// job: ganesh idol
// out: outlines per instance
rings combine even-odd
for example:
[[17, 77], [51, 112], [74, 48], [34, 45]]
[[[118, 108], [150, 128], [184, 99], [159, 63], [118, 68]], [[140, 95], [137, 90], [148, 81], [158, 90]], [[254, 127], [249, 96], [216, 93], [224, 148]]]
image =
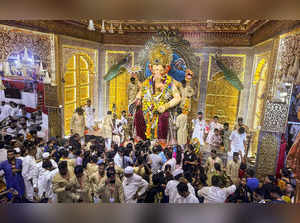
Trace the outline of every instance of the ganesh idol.
[[137, 108], [134, 121], [137, 136], [142, 139], [151, 139], [149, 140], [158, 139], [166, 142], [168, 135], [169, 125], [170, 109], [180, 104], [181, 100], [181, 96], [178, 87], [179, 82], [172, 78], [168, 73], [170, 69], [170, 65], [172, 58], [172, 50], [166, 46], [159, 43], [158, 45], [154, 46], [149, 53], [149, 57], [148, 59], [149, 63], [148, 67], [151, 73], [142, 84], [136, 98], [136, 102]]

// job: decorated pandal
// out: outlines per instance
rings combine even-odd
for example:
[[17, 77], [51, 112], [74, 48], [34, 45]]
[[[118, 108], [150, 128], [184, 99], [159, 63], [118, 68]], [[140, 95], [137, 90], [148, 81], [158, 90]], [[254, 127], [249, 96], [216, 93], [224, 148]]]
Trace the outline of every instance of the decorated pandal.
[[[72, 133], [73, 117], [76, 109], [83, 108], [87, 119], [92, 117], [92, 121], [81, 128], [82, 135], [108, 138], [120, 145], [132, 138], [137, 142], [150, 140], [151, 145], [161, 144], [164, 149], [170, 146], [192, 144], [197, 155], [201, 153], [204, 163], [212, 150], [216, 149], [219, 157], [226, 163], [228, 157], [232, 155], [229, 146], [231, 133], [242, 128], [245, 132], [245, 149], [241, 152], [248, 166], [255, 168], [257, 177], [279, 174], [281, 168], [286, 164], [296, 173], [296, 178], [300, 179], [299, 169], [300, 83], [300, 30], [297, 28], [285, 34], [248, 45], [234, 45], [236, 35], [219, 31], [222, 23], [216, 23], [210, 31], [216, 27], [216, 35], [212, 38], [205, 32], [203, 39], [189, 30], [158, 29], [147, 33], [147, 38], [135, 45], [129, 37], [126, 42], [118, 42], [117, 36], [131, 31], [132, 36], [139, 34], [131, 30], [134, 25], [128, 23], [127, 32], [111, 35], [103, 31], [104, 39], [100, 48], [98, 42], [51, 34], [35, 33], [3, 26], [0, 31], [7, 40], [7, 44], [1, 48], [0, 65], [0, 88], [3, 101], [12, 100], [5, 98], [5, 89], [17, 82], [22, 92], [22, 103], [33, 110], [44, 110], [47, 115], [47, 126], [49, 130], [49, 136], [70, 137]], [[220, 35], [223, 42], [213, 42]], [[35, 99], [31, 100], [30, 94], [35, 94]], [[102, 31], [106, 28], [102, 22]], [[36, 101], [31, 106], [29, 101]], [[244, 33], [252, 33], [248, 29]], [[88, 100], [91, 105], [86, 107]], [[112, 21], [110, 27], [114, 28]]]
[[[198, 82], [200, 73], [199, 66], [199, 60], [194, 53], [189, 43], [178, 36], [178, 34], [164, 31], [156, 34], [151, 40], [146, 43], [146, 47], [138, 54], [138, 64], [133, 65], [127, 62], [131, 59], [131, 55], [127, 55], [112, 66], [110, 68], [104, 77], [105, 81], [111, 81], [119, 76], [126, 75], [131, 80], [122, 94], [127, 95], [128, 116], [129, 124], [126, 128], [127, 132], [127, 137], [133, 137], [137, 140], [144, 140], [157, 141], [164, 147], [171, 145], [177, 144], [179, 140], [177, 132], [180, 127], [175, 125], [179, 108], [188, 120], [184, 125], [184, 134], [186, 139], [183, 144], [189, 142], [193, 144], [200, 150], [200, 140], [192, 137], [194, 126], [192, 121], [200, 110], [197, 104], [200, 96], [200, 87]], [[221, 53], [219, 50], [212, 59], [216, 64], [218, 71], [213, 75], [212, 80], [226, 80], [220, 83], [225, 84], [230, 91], [226, 96], [231, 97], [235, 94], [238, 96], [238, 92], [243, 89], [243, 85], [238, 76], [229, 68], [224, 65], [221, 58]], [[221, 117], [222, 123], [229, 122], [232, 128], [236, 124], [236, 120], [233, 120], [232, 116], [236, 117], [236, 112], [235, 110], [231, 116]], [[99, 121], [93, 130], [86, 134], [101, 136], [101, 129], [105, 129]], [[118, 121], [118, 113], [123, 110], [117, 109], [118, 105], [112, 103], [113, 121]], [[206, 132], [213, 131], [209, 118], [207, 121]], [[205, 153], [210, 151], [209, 146], [202, 142], [202, 149]], [[250, 145], [251, 133], [245, 125], [248, 133], [248, 148]], [[219, 153], [225, 157], [227, 156], [223, 146]], [[217, 87], [223, 88], [225, 86], [219, 85], [215, 85], [213, 91]], [[217, 114], [217, 110], [214, 114], [207, 115], [211, 118]], [[210, 110], [210, 106], [205, 108], [210, 112], [214, 112]], [[218, 127], [221, 130], [224, 126], [219, 124]], [[237, 102], [233, 108], [236, 110]], [[123, 108], [127, 113], [127, 108]]]

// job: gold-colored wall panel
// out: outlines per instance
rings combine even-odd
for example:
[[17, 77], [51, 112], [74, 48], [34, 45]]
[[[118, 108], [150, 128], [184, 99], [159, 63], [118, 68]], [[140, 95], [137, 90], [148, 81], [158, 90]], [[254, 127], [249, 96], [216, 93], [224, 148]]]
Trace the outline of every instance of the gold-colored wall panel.
[[76, 89], [74, 88], [65, 88], [65, 104], [71, 103], [75, 103], [76, 101]]
[[74, 70], [75, 69], [76, 57], [74, 56], [72, 56], [68, 61], [66, 65], [67, 69], [73, 70], [72, 69]]
[[68, 118], [72, 117], [72, 115], [76, 108], [76, 104], [74, 102], [73, 104], [69, 104], [65, 105], [64, 114], [65, 112], [65, 119], [70, 119]]
[[[67, 70], [64, 77], [65, 78], [64, 99], [65, 110], [64, 111], [64, 125], [65, 135], [70, 135], [70, 123], [72, 116], [74, 112], [77, 107], [86, 105], [86, 103], [90, 96], [90, 70], [93, 66], [91, 61], [88, 62], [89, 57], [82, 54], [76, 54], [71, 57], [67, 63]], [[91, 65], [91, 67], [88, 66]]]
[[84, 69], [88, 70], [88, 66], [89, 68], [88, 63], [86, 60], [83, 56], [79, 56], [80, 60], [79, 58], [80, 62], [79, 61], [80, 64], [79, 65], [81, 70]]
[[65, 87], [69, 87], [77, 85], [76, 84], [76, 75], [75, 70], [69, 70], [69, 68], [65, 74], [64, 78], [65, 82]]
[[81, 86], [80, 89], [80, 100], [88, 99], [89, 97], [89, 86], [88, 85], [86, 86]]
[[232, 127], [234, 124], [236, 119], [238, 107], [239, 97], [239, 91], [231, 86], [225, 79], [219, 79], [216, 81], [209, 81], [209, 88], [207, 92], [206, 103], [206, 119], [210, 120], [216, 115], [218, 116], [221, 123], [228, 122]]
[[[129, 83], [130, 79], [130, 74], [126, 72], [125, 72], [121, 74], [120, 74], [109, 82], [109, 110], [112, 110], [113, 105], [115, 104], [116, 106], [116, 112], [119, 117], [120, 117], [121, 111], [126, 110], [127, 112], [128, 108], [128, 104], [127, 87]], [[126, 56], [126, 55], [131, 54], [130, 62], [129, 60], [128, 64], [132, 66], [134, 65], [134, 52], [122, 51], [111, 51], [107, 50], [106, 55], [105, 70], [107, 74], [109, 68], [114, 64], [115, 64]]]
[[86, 70], [84, 71], [81, 70], [80, 73], [80, 82], [81, 86], [83, 84], [88, 84], [89, 82], [89, 71]]
[[[232, 128], [233, 124], [234, 126], [237, 116], [238, 109], [239, 103], [239, 91], [235, 88], [225, 79], [224, 74], [220, 70], [216, 64], [212, 59], [213, 53], [209, 57], [208, 78], [205, 115], [206, 119], [210, 120], [216, 115], [218, 116], [221, 123], [228, 122]], [[225, 65], [236, 72], [243, 83], [244, 78], [246, 55], [236, 55], [222, 54], [222, 60]]]
[[70, 129], [70, 127], [71, 119], [65, 119], [64, 124], [65, 134], [67, 135], [71, 134]]

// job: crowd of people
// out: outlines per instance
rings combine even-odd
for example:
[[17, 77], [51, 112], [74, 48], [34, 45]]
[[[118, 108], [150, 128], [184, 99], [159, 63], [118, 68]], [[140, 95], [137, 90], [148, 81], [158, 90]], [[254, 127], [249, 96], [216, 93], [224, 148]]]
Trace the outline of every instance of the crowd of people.
[[[27, 114], [23, 109], [22, 116], [9, 115], [3, 120], [8, 127], [2, 131], [0, 173], [3, 179], [1, 187], [0, 198], [1, 203], [75, 203], [79, 202], [92, 203], [247, 203], [251, 202], [260, 203], [293, 203], [296, 184], [292, 172], [286, 168], [282, 168], [280, 176], [267, 175], [262, 179], [258, 179], [253, 168], [248, 165], [245, 153], [247, 127], [241, 118], [231, 132], [228, 123], [220, 124], [217, 116], [207, 125], [200, 111], [198, 117], [192, 121], [194, 130], [190, 141], [181, 135], [182, 131], [177, 134], [178, 142], [164, 146], [158, 140], [143, 140], [119, 134], [121, 128], [125, 129], [128, 124], [125, 111], [119, 121], [114, 120], [110, 111], [104, 119], [104, 131], [103, 136], [88, 135], [83, 133], [74, 120], [71, 128], [72, 134], [70, 138], [51, 137], [47, 141], [45, 136], [41, 134], [41, 123], [36, 123], [35, 116]], [[82, 122], [88, 130], [92, 121], [87, 114]], [[76, 110], [80, 117], [88, 110], [92, 115], [94, 109], [85, 109]], [[203, 147], [208, 148], [209, 156], [203, 157]], [[225, 160], [219, 156], [224, 150], [227, 155]], [[177, 122], [178, 129], [183, 126]], [[178, 116], [182, 113], [179, 109]]]

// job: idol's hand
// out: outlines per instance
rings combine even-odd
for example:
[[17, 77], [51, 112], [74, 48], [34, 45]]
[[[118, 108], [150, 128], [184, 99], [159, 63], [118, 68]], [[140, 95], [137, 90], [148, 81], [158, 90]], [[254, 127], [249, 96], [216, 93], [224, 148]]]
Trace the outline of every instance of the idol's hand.
[[159, 106], [158, 108], [158, 112], [161, 113], [165, 112], [165, 106], [161, 105], [163, 106]]

